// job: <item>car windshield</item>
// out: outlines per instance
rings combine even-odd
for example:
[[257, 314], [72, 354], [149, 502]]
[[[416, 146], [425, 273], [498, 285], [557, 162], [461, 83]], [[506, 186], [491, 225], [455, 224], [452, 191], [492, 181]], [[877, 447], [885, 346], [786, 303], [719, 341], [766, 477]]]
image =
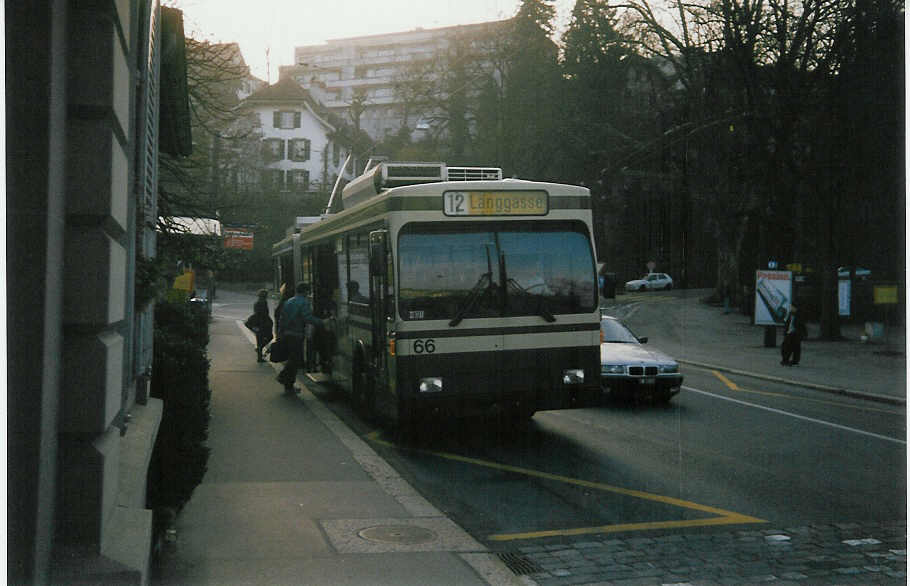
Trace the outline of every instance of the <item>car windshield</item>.
[[625, 326], [617, 320], [607, 319], [601, 321], [602, 342], [617, 343], [633, 343], [638, 344], [639, 342], [635, 335]]
[[585, 224], [574, 222], [553, 222], [528, 224], [513, 222], [482, 223], [410, 224], [402, 229], [398, 242], [400, 282], [399, 293], [399, 311], [404, 320], [449, 319], [455, 324], [466, 318], [536, 315], [550, 321], [554, 315], [595, 311], [597, 304], [594, 260]]

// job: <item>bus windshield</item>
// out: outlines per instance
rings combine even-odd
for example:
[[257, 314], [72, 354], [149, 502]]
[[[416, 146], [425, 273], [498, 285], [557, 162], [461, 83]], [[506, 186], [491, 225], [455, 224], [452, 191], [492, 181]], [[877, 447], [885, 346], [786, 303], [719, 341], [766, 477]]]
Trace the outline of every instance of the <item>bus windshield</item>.
[[531, 223], [503, 222], [499, 223], [483, 223], [407, 224], [399, 234], [398, 255], [400, 277], [398, 302], [400, 316], [406, 320], [450, 319], [453, 326], [463, 318], [473, 318], [538, 315], [551, 322], [557, 314], [592, 312], [597, 306], [594, 262], [587, 229], [581, 222], [535, 222]]

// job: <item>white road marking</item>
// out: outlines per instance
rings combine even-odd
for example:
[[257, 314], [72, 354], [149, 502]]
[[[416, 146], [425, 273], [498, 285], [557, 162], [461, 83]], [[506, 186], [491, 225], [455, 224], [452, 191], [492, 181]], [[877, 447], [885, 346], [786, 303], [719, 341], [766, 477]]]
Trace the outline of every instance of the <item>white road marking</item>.
[[906, 445], [906, 441], [891, 437], [857, 429], [826, 421], [801, 415], [744, 401], [705, 391], [686, 386], [681, 387], [688, 392], [692, 392], [750, 407], [781, 415], [830, 427], [841, 430], [882, 440], [903, 445]]

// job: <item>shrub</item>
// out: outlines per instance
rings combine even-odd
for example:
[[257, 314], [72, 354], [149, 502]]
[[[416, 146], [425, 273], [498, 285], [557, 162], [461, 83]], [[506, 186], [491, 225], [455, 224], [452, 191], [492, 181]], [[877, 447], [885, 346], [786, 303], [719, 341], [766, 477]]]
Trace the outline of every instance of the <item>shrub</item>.
[[149, 470], [148, 499], [150, 508], [159, 511], [167, 509], [178, 512], [186, 503], [206, 472], [209, 449], [206, 445], [210, 415], [209, 409], [211, 392], [209, 387], [207, 347], [209, 340], [207, 313], [186, 303], [159, 302], [155, 309], [154, 358], [150, 396], [164, 400], [164, 411]]

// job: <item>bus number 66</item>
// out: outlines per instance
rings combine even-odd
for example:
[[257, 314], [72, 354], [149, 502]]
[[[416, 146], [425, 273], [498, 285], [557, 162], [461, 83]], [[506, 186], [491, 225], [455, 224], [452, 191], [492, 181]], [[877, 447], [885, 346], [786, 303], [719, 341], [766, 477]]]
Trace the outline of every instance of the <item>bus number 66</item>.
[[413, 342], [413, 351], [415, 354], [430, 353], [434, 353], [436, 349], [434, 340], [430, 339], [424, 340], [418, 339]]

